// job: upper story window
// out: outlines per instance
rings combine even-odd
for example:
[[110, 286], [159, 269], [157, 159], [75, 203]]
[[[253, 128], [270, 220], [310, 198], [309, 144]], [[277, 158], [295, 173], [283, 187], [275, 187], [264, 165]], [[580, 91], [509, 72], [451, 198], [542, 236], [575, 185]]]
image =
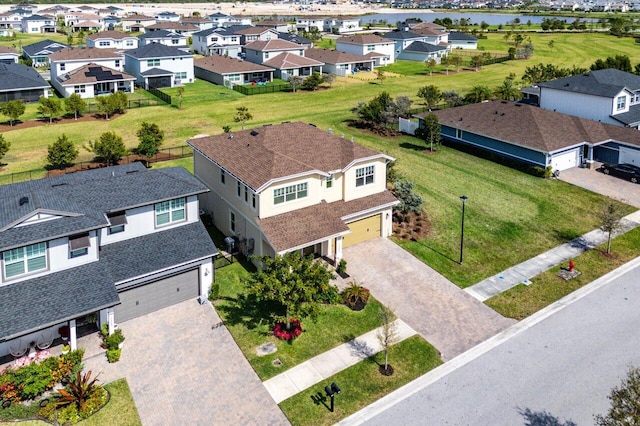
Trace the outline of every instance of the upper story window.
[[173, 45], [177, 45], [179, 44], [179, 40], [175, 39], [171, 39], [173, 40], [171, 41]]
[[374, 166], [367, 166], [362, 168], [356, 169], [356, 187], [372, 184], [374, 181]]
[[65, 71], [66, 69], [66, 64], [64, 63], [60, 63], [60, 71]]
[[244, 189], [244, 199], [245, 203], [248, 203], [249, 199], [249, 191], [247, 186], [245, 184]]
[[333, 184], [333, 175], [328, 175], [325, 180], [327, 189], [332, 188]]
[[124, 232], [126, 223], [127, 225], [126, 213], [123, 211], [117, 212], [106, 214], [109, 221], [110, 225], [108, 229], [108, 233], [109, 235], [117, 233]]
[[367, 45], [367, 51], [369, 51], [370, 52], [375, 50], [375, 45]]
[[220, 169], [220, 183], [224, 185], [225, 185], [225, 182], [226, 174], [224, 170], [225, 169]]
[[618, 111], [625, 109], [626, 105], [626, 97], [624, 96], [619, 96], [616, 101], [617, 105], [616, 107]]
[[156, 226], [160, 226], [176, 222], [184, 221], [186, 218], [186, 208], [185, 197], [155, 204], [155, 216]]
[[265, 52], [264, 54], [264, 58], [267, 59], [269, 58], [269, 52]]
[[46, 269], [47, 267], [46, 253], [47, 247], [45, 242], [35, 244], [6, 251], [3, 253], [4, 269], [5, 277], [9, 278]]
[[150, 66], [160, 66], [160, 59], [151, 59], [147, 60], [147, 65]]
[[255, 193], [252, 193], [252, 208], [255, 209], [256, 209], [256, 197]]
[[99, 47], [100, 46], [106, 47], [110, 45], [110, 42], [108, 41], [100, 41], [99, 43]]
[[240, 181], [237, 181], [237, 196], [240, 197], [241, 197], [241, 189], [242, 185], [241, 185]]
[[286, 201], [292, 201], [298, 199], [303, 198], [307, 196], [307, 183], [302, 183], [293, 185], [283, 188], [274, 189], [274, 204], [278, 204], [283, 203]]
[[120, 67], [120, 60], [115, 60], [115, 66], [116, 68]]
[[132, 40], [126, 40], [126, 46], [132, 46], [134, 45], [134, 41]]
[[69, 237], [69, 253], [71, 258], [74, 258], [86, 255], [88, 254], [88, 249], [90, 246], [90, 240], [88, 232], [83, 234], [77, 235]]

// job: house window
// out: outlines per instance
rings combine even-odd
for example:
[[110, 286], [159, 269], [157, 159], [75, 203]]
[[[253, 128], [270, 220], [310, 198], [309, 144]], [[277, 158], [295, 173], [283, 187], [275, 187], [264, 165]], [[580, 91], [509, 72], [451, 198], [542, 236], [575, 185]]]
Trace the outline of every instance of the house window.
[[107, 214], [107, 218], [110, 225], [108, 229], [108, 235], [124, 232], [126, 223], [127, 225], [126, 213], [123, 211], [117, 212]]
[[230, 213], [229, 217], [230, 223], [229, 221], [230, 230], [235, 233], [236, 231], [236, 216], [234, 212], [230, 211], [229, 213]]
[[224, 170], [225, 169], [220, 169], [220, 180], [221, 184], [225, 185], [225, 180], [226, 174]]
[[74, 86], [74, 93], [79, 94], [84, 93], [86, 92], [86, 88], [85, 85], [78, 85]]
[[238, 40], [238, 38], [236, 37], [231, 37], [231, 41], [232, 43], [236, 43]]
[[367, 45], [367, 51], [370, 52], [375, 50], [375, 45]]
[[256, 207], [256, 197], [255, 193], [252, 193], [252, 208], [255, 209]]
[[304, 56], [304, 54], [303, 50], [299, 50], [299, 54], [300, 56]]
[[88, 232], [83, 234], [69, 237], [69, 249], [70, 257], [74, 258], [86, 255], [88, 254], [88, 249], [90, 246], [90, 240]]
[[624, 96], [619, 96], [617, 99], [617, 111], [619, 111], [625, 109], [626, 105], [626, 97]]
[[118, 68], [120, 67], [120, 60], [115, 60], [115, 67]]
[[149, 67], [160, 66], [160, 59], [149, 59], [148, 61], [147, 59], [147, 64]]
[[227, 77], [229, 81], [234, 82], [240, 82], [241, 80], [241, 78], [240, 74], [231, 74]]
[[66, 64], [64, 63], [60, 63], [60, 71], [65, 71], [66, 69]]
[[182, 80], [187, 78], [187, 72], [178, 72], [176, 73], [175, 74], [175, 78], [177, 81]]
[[458, 139], [462, 139], [462, 130], [460, 129], [456, 129], [456, 138]]
[[134, 44], [133, 40], [127, 40], [126, 42], [126, 46], [130, 47], [134, 45]]
[[172, 43], [173, 45], [177, 45], [179, 44], [179, 40], [175, 39], [172, 39]]
[[269, 58], [269, 52], [265, 52], [264, 54], [264, 58], [267, 59]]
[[245, 184], [244, 189], [244, 199], [245, 203], [248, 203], [248, 188]]
[[240, 199], [241, 195], [241, 185], [240, 181], [237, 181], [237, 195]]
[[109, 41], [100, 41], [98, 46], [107, 47], [111, 44], [110, 43]]
[[156, 226], [160, 226], [185, 220], [186, 214], [185, 198], [178, 198], [176, 199], [155, 204], [155, 208]]
[[307, 196], [307, 183], [298, 184], [289, 186], [284, 188], [279, 188], [274, 190], [274, 204], [278, 204], [282, 203], [286, 201], [292, 201], [298, 199], [303, 198]]
[[47, 244], [43, 242], [6, 251], [3, 254], [4, 268], [5, 276], [8, 278], [46, 269], [47, 267], [46, 254]]
[[356, 169], [356, 187], [358, 187], [374, 183], [374, 166], [368, 166], [362, 168]]
[[326, 183], [326, 187], [327, 189], [332, 188], [333, 184], [333, 175], [328, 175], [330, 176], [327, 176], [325, 181]]

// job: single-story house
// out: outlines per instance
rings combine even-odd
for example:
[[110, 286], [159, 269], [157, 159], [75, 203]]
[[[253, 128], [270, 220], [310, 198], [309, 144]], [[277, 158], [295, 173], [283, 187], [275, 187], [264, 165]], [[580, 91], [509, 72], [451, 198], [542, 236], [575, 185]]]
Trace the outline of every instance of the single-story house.
[[49, 90], [50, 86], [38, 72], [31, 67], [15, 63], [0, 63], [0, 102], [5, 102], [17, 99], [29, 102], [37, 102], [41, 96], [48, 97]]
[[18, 63], [19, 61], [19, 53], [14, 49], [9, 47], [1, 46], [0, 47], [0, 63]]
[[430, 43], [419, 41], [414, 41], [409, 45], [398, 55], [398, 59], [409, 60], [413, 61], [424, 62], [430, 59], [435, 59], [437, 63], [441, 62], [442, 57], [448, 55], [448, 50], [447, 46], [439, 45], [435, 45]]
[[448, 41], [452, 49], [477, 49], [478, 39], [475, 37], [467, 33], [454, 31], [448, 34]]
[[66, 48], [70, 47], [69, 45], [51, 40], [45, 40], [27, 45], [22, 47], [23, 57], [27, 60], [32, 60], [32, 67], [45, 67], [49, 66], [49, 61], [48, 56], [53, 53]]
[[134, 89], [135, 77], [126, 73], [93, 63], [90, 63], [79, 68], [67, 73], [58, 76], [52, 80], [52, 84], [65, 98], [74, 93], [78, 94], [83, 98], [92, 98], [99, 95], [107, 95], [119, 91], [133, 93]]
[[342, 76], [345, 76], [360, 70], [371, 70], [374, 68], [375, 60], [369, 57], [328, 49], [309, 48], [305, 52], [305, 56], [325, 64], [323, 68], [323, 72], [331, 73]]
[[207, 57], [199, 58], [194, 61], [194, 71], [196, 77], [219, 85], [229, 86], [235, 84], [246, 84], [254, 82], [271, 82], [273, 79], [274, 69], [260, 64], [220, 55], [212, 55]]
[[[636, 129], [626, 128], [547, 110], [534, 106], [514, 102], [497, 100], [434, 111], [441, 126], [442, 137], [447, 141], [471, 146], [495, 153], [501, 156], [544, 168], [549, 166], [559, 171], [583, 165], [591, 166], [595, 161], [616, 163], [621, 162], [640, 164], [640, 132]], [[423, 113], [416, 116], [421, 120], [429, 113]]]

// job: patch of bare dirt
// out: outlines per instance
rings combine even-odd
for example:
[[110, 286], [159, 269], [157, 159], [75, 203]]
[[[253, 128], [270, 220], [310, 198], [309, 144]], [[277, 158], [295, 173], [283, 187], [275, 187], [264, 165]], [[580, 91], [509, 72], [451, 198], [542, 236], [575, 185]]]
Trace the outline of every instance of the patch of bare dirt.
[[394, 212], [393, 223], [393, 233], [396, 238], [408, 241], [415, 241], [426, 238], [429, 234], [431, 230], [431, 224], [425, 212], [423, 211], [419, 213], [410, 212], [405, 214], [398, 212]]

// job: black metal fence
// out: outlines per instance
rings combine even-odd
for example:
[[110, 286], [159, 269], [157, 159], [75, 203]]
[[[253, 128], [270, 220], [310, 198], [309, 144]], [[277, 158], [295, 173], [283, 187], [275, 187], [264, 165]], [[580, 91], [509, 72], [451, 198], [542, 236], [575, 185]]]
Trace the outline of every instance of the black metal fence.
[[292, 89], [291, 85], [288, 83], [284, 84], [260, 85], [251, 86], [243, 85], [234, 85], [232, 89], [244, 95], [252, 95], [270, 93], [280, 92], [287, 91], [291, 91]]
[[162, 101], [166, 104], [171, 105], [172, 103], [172, 97], [166, 93], [156, 88], [151, 87], [147, 84], [141, 85], [136, 84], [136, 86], [145, 90]]
[[[159, 99], [145, 98], [140, 98], [136, 99], [127, 99], [127, 109], [139, 108], [144, 107], [152, 106], [165, 105], [165, 102]], [[87, 113], [96, 113], [100, 112], [99, 109], [98, 104], [94, 102], [88, 102], [87, 107], [85, 111]]]

